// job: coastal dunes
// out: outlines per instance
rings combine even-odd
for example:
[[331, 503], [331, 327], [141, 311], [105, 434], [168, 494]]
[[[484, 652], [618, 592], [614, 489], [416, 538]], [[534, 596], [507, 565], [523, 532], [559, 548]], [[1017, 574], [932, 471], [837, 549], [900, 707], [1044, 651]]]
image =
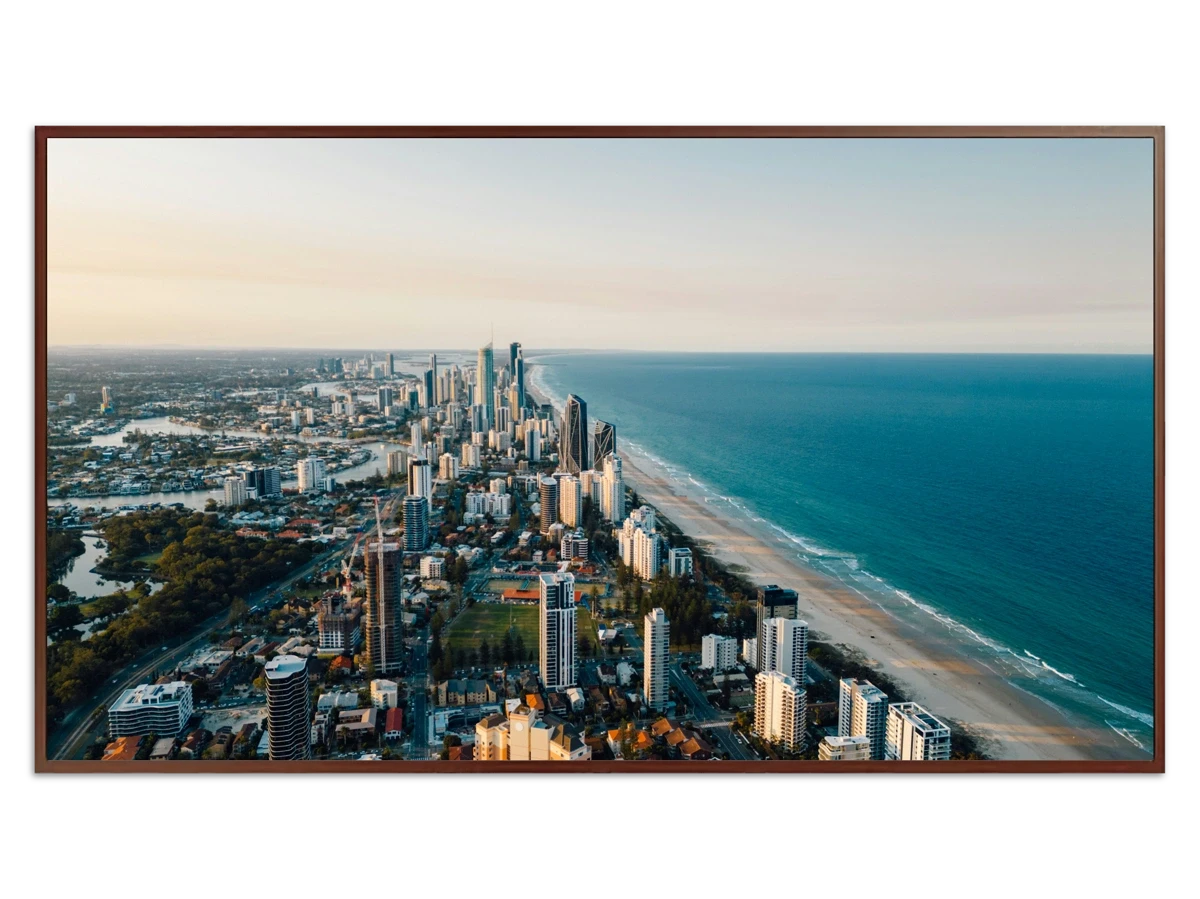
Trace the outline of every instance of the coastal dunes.
[[[730, 569], [759, 584], [773, 583], [796, 590], [800, 596], [800, 611], [817, 639], [845, 647], [860, 656], [864, 664], [892, 679], [912, 699], [976, 737], [989, 757], [1004, 760], [1063, 761], [1129, 759], [1129, 745], [1114, 731], [1073, 721], [1055, 706], [1015, 685], [1011, 671], [1003, 674], [989, 666], [984, 654], [972, 654], [931, 616], [917, 622], [894, 614], [840, 581], [804, 564], [791, 544], [767, 525], [736, 515], [726, 504], [712, 504], [697, 499], [657, 462], [626, 444], [619, 446], [626, 483], [692, 540]], [[527, 367], [529, 390], [543, 402], [552, 402], [537, 383], [536, 366]]]

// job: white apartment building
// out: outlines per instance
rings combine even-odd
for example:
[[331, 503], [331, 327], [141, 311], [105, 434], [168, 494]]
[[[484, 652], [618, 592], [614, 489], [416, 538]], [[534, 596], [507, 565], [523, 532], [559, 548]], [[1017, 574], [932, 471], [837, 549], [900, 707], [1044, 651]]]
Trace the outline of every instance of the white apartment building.
[[601, 509], [602, 503], [602, 488], [603, 480], [601, 471], [591, 469], [580, 471], [579, 476], [582, 496], [589, 499], [597, 510]]
[[668, 669], [670, 624], [663, 608], [655, 608], [644, 617], [644, 679], [643, 688], [646, 704], [657, 712], [665, 708], [669, 699], [669, 682]]
[[420, 574], [422, 578], [426, 578], [439, 579], [444, 577], [445, 567], [444, 559], [437, 556], [423, 556], [420, 562]]
[[787, 675], [803, 688], [806, 684], [806, 662], [808, 643], [808, 626], [806, 621], [800, 619], [772, 618], [764, 621], [759, 651], [760, 671], [778, 671]]
[[701, 667], [717, 672], [728, 670], [736, 666], [737, 644], [736, 638], [713, 634], [702, 637], [702, 654]]
[[405, 476], [407, 471], [407, 454], [401, 450], [394, 450], [388, 452], [386, 456], [386, 472], [388, 477], [401, 476]]
[[818, 747], [818, 759], [822, 761], [854, 761], [870, 759], [870, 740], [865, 736], [826, 736]]
[[325, 468], [324, 463], [320, 458], [310, 458], [297, 461], [297, 468], [298, 490], [302, 493], [316, 492], [319, 488], [319, 484], [325, 477]]
[[399, 688], [397, 681], [381, 679], [377, 679], [370, 682], [372, 706], [378, 709], [398, 708]]
[[802, 749], [806, 741], [805, 730], [807, 711], [807, 693], [792, 678], [777, 671], [759, 673], [755, 680], [755, 709], [754, 732], [766, 742], [782, 744], [790, 749]]
[[582, 504], [582, 493], [580, 479], [572, 475], [567, 475], [559, 478], [559, 519], [567, 528], [575, 528], [581, 526], [583, 513]]
[[461, 465], [465, 468], [479, 469], [481, 466], [481, 451], [479, 446], [468, 442], [463, 442], [462, 447]]
[[227, 507], [235, 507], [240, 506], [246, 503], [248, 498], [246, 483], [241, 477], [227, 477], [224, 482], [224, 500]]
[[421, 457], [411, 457], [408, 462], [408, 496], [423, 497], [431, 505], [433, 489], [432, 466]]
[[311, 755], [310, 738], [311, 699], [306, 660], [292, 655], [280, 655], [265, 663], [264, 674], [267, 682], [268, 746], [270, 760], [307, 760]]
[[690, 548], [682, 547], [677, 547], [669, 549], [668, 558], [668, 569], [671, 577], [691, 576], [693, 572], [693, 556]]
[[838, 736], [866, 736], [871, 743], [871, 759], [879, 760], [885, 758], [885, 750], [888, 714], [888, 697], [879, 688], [867, 681], [858, 682], [851, 678], [843, 678], [839, 684], [839, 703]]
[[109, 733], [112, 738], [156, 733], [162, 736], [176, 736], [184, 731], [194, 710], [191, 684], [180, 681], [167, 684], [147, 684], [125, 690], [110, 708], [108, 713]]
[[625, 565], [631, 568], [637, 576], [645, 580], [650, 580], [657, 576], [663, 562], [663, 540], [655, 531], [656, 522], [653, 510], [649, 507], [644, 506], [631, 512], [617, 534], [620, 557]]
[[604, 518], [616, 525], [620, 525], [625, 519], [625, 497], [620, 456], [615, 454], [606, 458], [604, 462], [601, 489], [601, 513]]
[[589, 541], [581, 528], [564, 534], [560, 542], [560, 560], [588, 560], [590, 551]]
[[758, 657], [757, 650], [757, 638], [744, 638], [742, 642], [742, 660], [748, 664], [756, 666]]
[[907, 760], [920, 761], [949, 760], [951, 750], [951, 732], [949, 727], [917, 703], [907, 702], [892, 704], [888, 709], [886, 730], [885, 759], [890, 760]]
[[539, 575], [539, 669], [544, 687], [550, 691], [565, 689], [577, 683], [576, 651], [576, 609], [574, 576], [568, 573], [550, 572]]
[[439, 459], [439, 477], [443, 480], [453, 481], [458, 479], [459, 474], [459, 460], [453, 455], [449, 453], [443, 453]]

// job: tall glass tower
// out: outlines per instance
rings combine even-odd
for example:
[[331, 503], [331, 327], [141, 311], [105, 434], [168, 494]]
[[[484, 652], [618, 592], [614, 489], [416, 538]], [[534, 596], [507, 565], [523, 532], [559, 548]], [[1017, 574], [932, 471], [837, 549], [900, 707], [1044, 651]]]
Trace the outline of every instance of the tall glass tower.
[[564, 412], [562, 433], [560, 439], [561, 469], [575, 475], [589, 468], [589, 437], [586, 401], [571, 393], [567, 398]]
[[493, 353], [493, 347], [490, 343], [478, 350], [478, 363], [477, 378], [478, 394], [485, 411], [487, 428], [492, 428], [495, 424], [495, 373]]

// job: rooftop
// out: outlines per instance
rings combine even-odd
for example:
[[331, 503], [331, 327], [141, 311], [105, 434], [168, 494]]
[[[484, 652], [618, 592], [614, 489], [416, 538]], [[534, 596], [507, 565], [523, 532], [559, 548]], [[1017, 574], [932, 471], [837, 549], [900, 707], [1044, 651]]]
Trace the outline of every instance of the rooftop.
[[308, 664], [305, 659], [291, 655], [281, 655], [266, 663], [264, 670], [266, 677], [270, 680], [282, 679], [305, 670]]
[[165, 684], [146, 684], [124, 691], [110, 710], [115, 711], [129, 710], [146, 705], [158, 705], [182, 701], [184, 697], [184, 690], [190, 697], [191, 685], [182, 681], [176, 681]]

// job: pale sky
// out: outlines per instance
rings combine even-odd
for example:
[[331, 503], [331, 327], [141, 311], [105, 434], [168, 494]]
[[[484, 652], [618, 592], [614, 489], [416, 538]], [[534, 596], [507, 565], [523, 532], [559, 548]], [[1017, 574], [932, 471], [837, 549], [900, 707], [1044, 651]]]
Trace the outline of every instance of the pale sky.
[[1153, 173], [1151, 139], [412, 140], [51, 139], [48, 154], [49, 344], [256, 346], [334, 348], [473, 348], [487, 341], [491, 322], [499, 344], [518, 339], [528, 347], [694, 350], [998, 352], [1151, 352], [1153, 324]]

